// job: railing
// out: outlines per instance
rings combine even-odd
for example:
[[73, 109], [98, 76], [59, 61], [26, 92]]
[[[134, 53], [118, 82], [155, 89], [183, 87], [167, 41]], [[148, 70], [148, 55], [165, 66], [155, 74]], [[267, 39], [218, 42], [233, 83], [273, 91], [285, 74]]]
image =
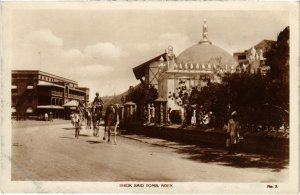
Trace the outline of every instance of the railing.
[[39, 92], [38, 95], [47, 96], [56, 96], [63, 97], [63, 92], [51, 91], [53, 92], [50, 91], [46, 91], [48, 92]]
[[80, 100], [84, 100], [84, 96], [75, 95], [73, 94], [69, 94], [69, 98], [77, 99]]
[[63, 96], [66, 98], [70, 98], [80, 100], [84, 100], [85, 98], [85, 96], [76, 95], [72, 94], [68, 94], [70, 95], [68, 97], [65, 93], [65, 96], [64, 96], [63, 92], [55, 91], [50, 92], [50, 91], [48, 92], [39, 92], [38, 96], [39, 95], [46, 96], [56, 96], [63, 97]]
[[52, 90], [51, 95], [58, 96], [63, 96], [63, 92], [53, 91]]

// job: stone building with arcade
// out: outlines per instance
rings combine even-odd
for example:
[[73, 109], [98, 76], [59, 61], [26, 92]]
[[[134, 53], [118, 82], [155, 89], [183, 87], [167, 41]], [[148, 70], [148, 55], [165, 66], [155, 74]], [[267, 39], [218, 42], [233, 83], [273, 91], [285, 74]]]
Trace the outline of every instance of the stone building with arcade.
[[74, 100], [78, 102], [87, 103], [89, 99], [89, 88], [83, 87], [78, 87], [78, 82], [73, 80], [62, 77], [52, 74], [37, 70], [13, 70], [12, 73], [11, 89], [12, 103], [12, 116], [21, 119], [29, 117], [37, 117], [46, 113], [52, 113], [54, 118], [66, 118], [67, 116], [65, 107], [63, 105]]

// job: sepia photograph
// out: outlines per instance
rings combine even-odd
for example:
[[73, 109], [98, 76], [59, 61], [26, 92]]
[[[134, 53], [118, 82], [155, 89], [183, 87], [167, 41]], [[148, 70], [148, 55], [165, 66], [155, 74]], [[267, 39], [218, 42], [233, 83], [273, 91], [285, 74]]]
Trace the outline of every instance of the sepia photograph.
[[1, 6], [1, 99], [1, 157], [1, 192], [71, 192], [126, 193], [241, 193], [298, 194], [299, 114], [299, 4], [295, 2], [229, 2], [221, 4], [216, 2], [48, 2], [3, 2]]

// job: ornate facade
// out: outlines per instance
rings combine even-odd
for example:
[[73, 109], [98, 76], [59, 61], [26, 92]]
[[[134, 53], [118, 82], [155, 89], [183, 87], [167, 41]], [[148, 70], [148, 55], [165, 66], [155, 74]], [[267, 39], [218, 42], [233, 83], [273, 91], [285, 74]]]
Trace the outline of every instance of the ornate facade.
[[265, 62], [266, 58], [265, 54], [270, 50], [272, 45], [276, 41], [268, 40], [264, 40], [249, 49], [244, 51], [245, 52], [237, 52], [233, 54], [234, 58], [238, 61], [239, 66], [238, 64], [237, 71], [239, 72], [243, 72], [254, 73], [259, 72], [264, 75], [268, 73], [270, 71], [270, 67], [266, 66]]
[[172, 110], [178, 110], [182, 108], [178, 103], [176, 98], [174, 98], [174, 94], [178, 93], [178, 89], [182, 83], [184, 83], [188, 92], [194, 87], [200, 88], [206, 85], [208, 81], [213, 82], [221, 82], [221, 78], [223, 74], [227, 73], [231, 73], [235, 72], [238, 64], [236, 60], [228, 52], [221, 48], [215, 45], [209, 40], [208, 35], [208, 28], [206, 20], [204, 20], [202, 38], [198, 43], [185, 50], [180, 54], [176, 57], [173, 52], [173, 48], [170, 46], [166, 52], [167, 60], [162, 63], [160, 71], [159, 82], [159, 98], [165, 99], [168, 103], [168, 107]]
[[[156, 102], [156, 108], [160, 110], [164, 109], [166, 111], [154, 112], [160, 115], [155, 118], [163, 118], [159, 121], [168, 121], [167, 113], [174, 111], [184, 112], [182, 104], [175, 94], [179, 92], [180, 85], [184, 83], [187, 92], [190, 92], [193, 87], [197, 87], [200, 88], [206, 85], [208, 81], [213, 82], [221, 82], [222, 75], [226, 73], [235, 73], [238, 63], [227, 51], [213, 44], [208, 37], [208, 26], [206, 21], [204, 19], [202, 36], [201, 40], [196, 44], [185, 50], [176, 57], [173, 51], [173, 47], [169, 46], [166, 52], [138, 66], [133, 69], [136, 78], [141, 80], [141, 82], [149, 85], [153, 85], [157, 87], [159, 94], [159, 96]], [[153, 75], [151, 79], [151, 74]]]

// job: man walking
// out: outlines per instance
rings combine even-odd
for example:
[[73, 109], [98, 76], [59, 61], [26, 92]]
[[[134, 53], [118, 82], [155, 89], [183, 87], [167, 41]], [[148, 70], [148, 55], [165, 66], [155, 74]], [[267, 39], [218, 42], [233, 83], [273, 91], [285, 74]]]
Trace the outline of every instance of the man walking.
[[114, 131], [114, 145], [118, 144], [117, 143], [116, 139], [117, 131], [118, 126], [120, 121], [119, 112], [119, 106], [117, 103], [115, 106], [115, 111], [114, 124], [115, 122]]

